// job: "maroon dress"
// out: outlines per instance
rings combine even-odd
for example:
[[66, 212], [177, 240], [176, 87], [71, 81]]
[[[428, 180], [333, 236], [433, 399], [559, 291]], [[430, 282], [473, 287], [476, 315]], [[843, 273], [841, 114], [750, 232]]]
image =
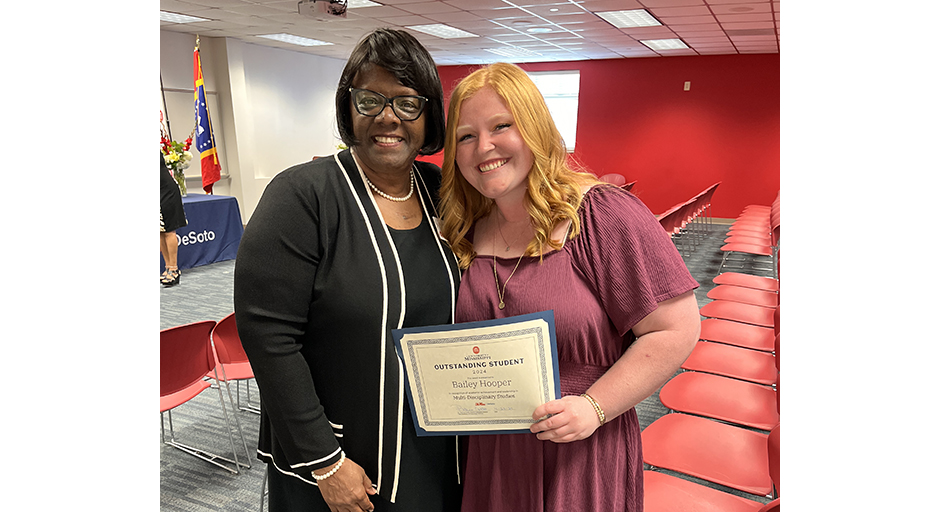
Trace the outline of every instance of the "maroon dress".
[[[619, 188], [600, 185], [587, 192], [579, 210], [582, 231], [559, 250], [544, 255], [541, 265], [538, 257], [524, 257], [504, 292], [505, 309], [499, 310], [492, 256], [477, 256], [462, 278], [456, 310], [456, 322], [486, 320], [549, 310], [554, 310], [562, 396], [581, 394], [615, 363], [633, 340], [631, 327], [655, 309], [657, 304], [698, 287], [664, 229], [640, 200]], [[643, 511], [642, 456], [640, 430], [635, 408], [605, 423], [587, 439], [564, 444], [538, 440], [534, 434], [476, 435], [465, 438], [467, 450], [462, 512], [497, 511], [513, 512], [562, 511]], [[500, 284], [504, 284], [518, 258], [495, 258]]]

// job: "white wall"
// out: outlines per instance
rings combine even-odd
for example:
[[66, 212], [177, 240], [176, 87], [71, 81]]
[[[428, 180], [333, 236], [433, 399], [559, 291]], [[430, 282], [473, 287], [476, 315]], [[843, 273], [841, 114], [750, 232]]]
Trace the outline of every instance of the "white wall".
[[[336, 86], [345, 61], [281, 49], [254, 45], [231, 39], [200, 37], [200, 51], [210, 110], [216, 102], [216, 108], [210, 111], [224, 179], [214, 186], [215, 194], [235, 196], [239, 202], [243, 222], [247, 223], [264, 189], [271, 178], [282, 170], [320, 155], [332, 154], [340, 142], [336, 130], [333, 102]], [[192, 89], [192, 51], [196, 41], [193, 35], [161, 31], [161, 70], [164, 88]], [[167, 102], [173, 135], [176, 140], [185, 139], [192, 127], [192, 92], [186, 99], [189, 114], [176, 112], [185, 108], [178, 105], [182, 94], [167, 92]], [[191, 192], [202, 193], [198, 163], [187, 170], [187, 186]]]

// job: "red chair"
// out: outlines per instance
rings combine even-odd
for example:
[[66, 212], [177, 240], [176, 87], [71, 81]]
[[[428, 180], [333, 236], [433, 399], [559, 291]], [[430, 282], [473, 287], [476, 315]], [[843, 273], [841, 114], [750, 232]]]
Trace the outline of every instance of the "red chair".
[[768, 496], [772, 492], [773, 486], [768, 467], [768, 434], [722, 423], [714, 420], [680, 413], [671, 413], [660, 417], [641, 432], [644, 462], [654, 467], [678, 472], [758, 496]]
[[700, 340], [708, 341], [766, 352], [774, 352], [774, 329], [727, 320], [714, 318], [705, 318], [701, 323]]
[[767, 386], [776, 383], [778, 371], [775, 355], [768, 352], [743, 348], [725, 344], [706, 341], [699, 341], [681, 368], [688, 371], [703, 372], [755, 383]]
[[[213, 371], [215, 360], [210, 335], [216, 321], [203, 321], [165, 329], [160, 331], [160, 392], [161, 436], [164, 443], [235, 474], [239, 473], [239, 467], [250, 468], [250, 461], [246, 464], [239, 462], [225, 404], [217, 375]], [[223, 429], [227, 432], [234, 459], [229, 459], [202, 449], [183, 444], [176, 440], [172, 417], [172, 409], [182, 405], [196, 397], [212, 385], [204, 378], [209, 372], [213, 373], [219, 394], [219, 399], [225, 424]], [[167, 441], [164, 417], [169, 418], [170, 436]], [[244, 443], [244, 438], [236, 418], [236, 425]], [[218, 460], [234, 465], [234, 469]]]
[[700, 309], [700, 315], [709, 318], [715, 318], [750, 324], [765, 327], [774, 327], [774, 308], [758, 306], [725, 300], [713, 300]]
[[[779, 497], [765, 504], [680, 478], [656, 471], [645, 470], [644, 475], [644, 511], [649, 512], [779, 512]], [[766, 446], [770, 476], [779, 475], [779, 426], [775, 426], [768, 437]], [[779, 493], [779, 481], [772, 478], [773, 484]]]
[[779, 282], [776, 278], [759, 276], [735, 272], [723, 272], [712, 279], [713, 283], [720, 285], [731, 285], [752, 288], [760, 290], [776, 292], [779, 291]]
[[770, 473], [775, 489], [775, 494], [779, 496], [780, 492], [780, 427], [778, 423], [771, 431], [768, 438], [768, 447], [769, 467]]
[[712, 374], [692, 371], [682, 372], [671, 379], [660, 389], [659, 398], [662, 404], [670, 410], [711, 418], [737, 425], [768, 431], [780, 422], [776, 402], [776, 393], [772, 387]]
[[717, 300], [725, 300], [760, 306], [764, 307], [775, 308], [778, 304], [779, 297], [777, 293], [750, 288], [731, 285], [719, 285], [708, 292], [706, 297]]
[[615, 173], [611, 173], [600, 176], [599, 179], [600, 181], [623, 187], [626, 183], [626, 179], [622, 175]]
[[644, 475], [644, 512], [760, 512], [764, 505], [759, 502], [748, 499], [656, 471], [645, 470]]
[[[212, 338], [219, 364], [217, 368], [222, 370], [222, 379], [228, 388], [228, 383], [232, 381], [236, 382], [236, 405], [239, 410], [260, 414], [260, 408], [250, 404], [250, 387], [248, 380], [254, 378], [253, 372], [238, 335], [234, 313], [231, 313], [218, 322], [212, 332]], [[247, 405], [243, 407], [240, 402], [240, 384], [243, 380], [246, 385], [246, 401]]]

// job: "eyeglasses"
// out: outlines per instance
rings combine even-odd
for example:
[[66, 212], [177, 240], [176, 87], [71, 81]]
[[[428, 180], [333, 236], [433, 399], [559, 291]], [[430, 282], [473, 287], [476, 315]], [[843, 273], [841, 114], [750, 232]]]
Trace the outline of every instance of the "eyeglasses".
[[350, 88], [353, 104], [360, 115], [371, 117], [375, 117], [385, 110], [386, 105], [391, 104], [393, 111], [401, 121], [413, 121], [420, 117], [428, 100], [422, 96], [405, 95], [388, 98], [381, 94], [367, 89]]

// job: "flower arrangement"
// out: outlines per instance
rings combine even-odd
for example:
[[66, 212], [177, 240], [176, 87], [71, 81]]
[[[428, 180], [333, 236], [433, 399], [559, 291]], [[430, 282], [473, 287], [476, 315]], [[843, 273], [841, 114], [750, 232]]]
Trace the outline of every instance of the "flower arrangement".
[[193, 156], [189, 149], [191, 146], [193, 138], [193, 132], [183, 143], [171, 140], [163, 125], [163, 115], [161, 111], [161, 149], [165, 163], [172, 172], [183, 196], [187, 196], [185, 181], [185, 176], [184, 171], [189, 167]]

